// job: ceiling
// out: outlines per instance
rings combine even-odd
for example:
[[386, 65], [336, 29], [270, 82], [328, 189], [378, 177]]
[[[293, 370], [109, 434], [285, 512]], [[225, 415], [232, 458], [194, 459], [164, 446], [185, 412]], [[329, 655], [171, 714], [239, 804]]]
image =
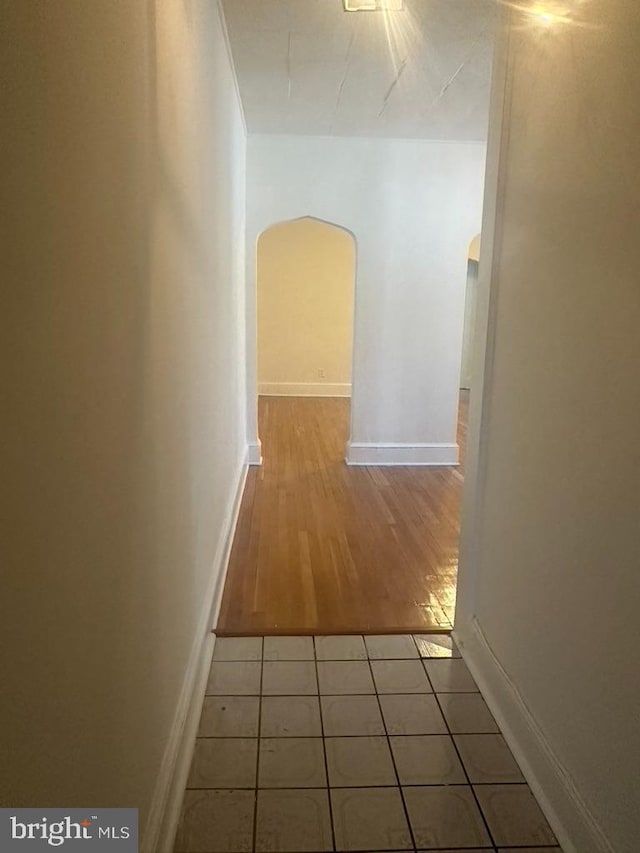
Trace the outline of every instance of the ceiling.
[[249, 132], [465, 140], [485, 140], [486, 134], [495, 0], [405, 0], [404, 12], [344, 12], [342, 0], [222, 0], [230, 41]]

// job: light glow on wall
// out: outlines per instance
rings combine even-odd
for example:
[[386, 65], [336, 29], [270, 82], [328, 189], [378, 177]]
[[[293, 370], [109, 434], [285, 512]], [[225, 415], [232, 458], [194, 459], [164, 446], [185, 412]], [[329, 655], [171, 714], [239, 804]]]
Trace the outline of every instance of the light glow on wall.
[[567, 10], [563, 9], [558, 9], [552, 10], [546, 6], [534, 6], [527, 12], [539, 25], [549, 27], [561, 23], [566, 22], [568, 17]]
[[505, 5], [509, 6], [521, 14], [526, 25], [546, 30], [556, 29], [560, 26], [570, 24], [579, 25], [580, 12], [584, 10], [584, 0], [547, 0], [547, 2], [532, 2], [526, 3], [510, 2], [506, 0], [501, 0]]
[[383, 11], [387, 12], [396, 11], [402, 11], [404, 6], [404, 0], [344, 0], [344, 9], [348, 12], [371, 11]]

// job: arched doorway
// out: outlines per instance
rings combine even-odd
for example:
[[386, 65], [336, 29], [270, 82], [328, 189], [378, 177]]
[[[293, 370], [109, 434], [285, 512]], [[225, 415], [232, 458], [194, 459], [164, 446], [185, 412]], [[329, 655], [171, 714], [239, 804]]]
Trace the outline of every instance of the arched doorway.
[[257, 247], [257, 373], [259, 397], [302, 397], [351, 398], [352, 376], [356, 246], [353, 234], [338, 226], [310, 216], [272, 225], [259, 236]]

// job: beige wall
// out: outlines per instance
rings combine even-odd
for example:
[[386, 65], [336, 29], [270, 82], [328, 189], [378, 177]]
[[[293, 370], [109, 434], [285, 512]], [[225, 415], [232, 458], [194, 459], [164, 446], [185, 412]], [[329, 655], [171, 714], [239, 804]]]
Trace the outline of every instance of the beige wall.
[[272, 226], [260, 236], [258, 246], [258, 375], [259, 393], [349, 394], [351, 384], [355, 266], [355, 243], [353, 237], [343, 230], [310, 217]]
[[460, 388], [469, 390], [472, 385], [474, 366], [474, 341], [478, 279], [478, 260], [470, 252], [467, 267], [465, 306], [460, 376]]
[[640, 691], [638, 685], [640, 577], [639, 495], [640, 355], [640, 292], [637, 251], [640, 223], [638, 199], [640, 104], [640, 6], [633, 0], [564, 4], [581, 22], [545, 28], [515, 13], [499, 47], [509, 71], [507, 90], [494, 92], [496, 105], [507, 105], [502, 139], [490, 141], [488, 185], [499, 187], [495, 243], [490, 220], [484, 222], [479, 288], [491, 287], [489, 347], [485, 364], [483, 408], [472, 402], [469, 471], [475, 469], [479, 443], [479, 480], [473, 503], [466, 503], [456, 628], [479, 675], [556, 821], [565, 851], [635, 853], [640, 835]]
[[469, 260], [473, 261], [478, 262], [480, 257], [481, 241], [481, 235], [479, 234], [474, 237], [469, 246], [468, 254]]
[[181, 697], [188, 693], [194, 662], [210, 627], [208, 621], [231, 504], [245, 454], [242, 296], [245, 136], [215, 2], [204, 0], [160, 0], [156, 3], [124, 0], [17, 0], [2, 4], [3, 186], [4, 244], [0, 377], [2, 385], [2, 476], [0, 805], [138, 807], [144, 829], [164, 761], [172, 748]]

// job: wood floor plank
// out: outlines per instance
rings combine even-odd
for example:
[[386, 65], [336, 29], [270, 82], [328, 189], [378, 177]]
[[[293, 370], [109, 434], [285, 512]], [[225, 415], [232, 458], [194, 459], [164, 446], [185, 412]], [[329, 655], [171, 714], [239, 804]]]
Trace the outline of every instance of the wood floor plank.
[[[349, 400], [337, 398], [260, 397], [259, 418], [264, 460], [263, 467], [250, 469], [244, 493], [217, 628], [218, 635], [267, 634], [382, 633], [450, 630], [455, 601], [462, 475], [461, 468], [384, 468], [348, 467], [343, 461], [349, 426]], [[468, 395], [463, 391], [459, 410], [458, 439], [463, 460], [466, 443]]]

